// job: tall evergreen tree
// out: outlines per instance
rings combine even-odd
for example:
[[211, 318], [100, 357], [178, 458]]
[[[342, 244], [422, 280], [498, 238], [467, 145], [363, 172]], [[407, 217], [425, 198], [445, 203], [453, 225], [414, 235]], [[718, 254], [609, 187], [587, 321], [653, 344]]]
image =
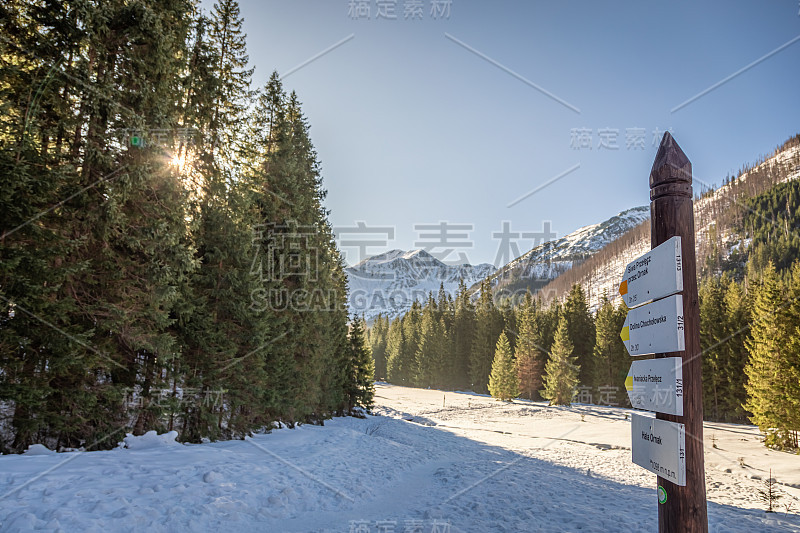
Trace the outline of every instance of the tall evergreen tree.
[[469, 369], [475, 330], [475, 310], [470, 298], [466, 285], [461, 278], [454, 303], [454, 314], [451, 338], [452, 348], [453, 372], [452, 376], [454, 388], [468, 388], [471, 383]]
[[511, 348], [505, 333], [501, 333], [497, 343], [491, 371], [490, 375], [488, 388], [492, 397], [502, 400], [507, 401], [511, 400], [519, 395], [518, 381], [513, 358]]
[[440, 388], [444, 380], [444, 373], [445, 365], [448, 355], [449, 336], [446, 330], [443, 316], [438, 318], [436, 309], [429, 300], [429, 304], [423, 309], [420, 325], [420, 338], [416, 356], [416, 368], [417, 372], [415, 383], [419, 386], [429, 388]]
[[624, 384], [630, 364], [628, 355], [619, 335], [624, 323], [626, 315], [626, 310], [623, 303], [616, 309], [604, 294], [596, 316], [596, 343], [594, 349], [595, 376], [598, 387], [609, 387], [608, 391], [614, 393], [615, 402], [625, 401], [626, 394]]
[[399, 318], [391, 322], [388, 333], [387, 348], [387, 379], [392, 383], [400, 385], [411, 386], [414, 375], [414, 366], [413, 361], [408, 358], [409, 349], [407, 345], [405, 329], [403, 323], [406, 318]]
[[574, 354], [577, 358], [577, 362], [580, 367], [579, 382], [582, 386], [594, 388], [596, 384], [596, 365], [594, 360], [595, 332], [594, 320], [589, 310], [588, 303], [584, 291], [580, 285], [574, 284], [564, 304], [564, 317], [566, 318], [569, 337], [574, 349]]
[[751, 304], [750, 297], [744, 290], [741, 284], [729, 277], [725, 291], [724, 303], [727, 314], [726, 320], [727, 328], [727, 355], [724, 370], [727, 381], [721, 398], [722, 412], [722, 421], [738, 423], [746, 423], [748, 414], [742, 405], [746, 402], [745, 382], [747, 378], [744, 369], [748, 359], [746, 344], [749, 334], [749, 326], [751, 322]]
[[570, 405], [576, 393], [579, 380], [580, 367], [576, 363], [578, 357], [572, 355], [574, 349], [570, 339], [567, 320], [564, 314], [559, 322], [549, 360], [545, 365], [544, 388], [541, 392], [541, 396], [550, 401], [550, 405]]
[[533, 400], [539, 398], [539, 392], [542, 387], [542, 380], [546, 355], [543, 347], [544, 341], [542, 337], [541, 319], [537, 303], [528, 292], [520, 310], [518, 323], [519, 333], [517, 340], [515, 354], [515, 361], [520, 393], [523, 397]]
[[[252, 259], [260, 253], [253, 235], [258, 213], [252, 208], [252, 197], [240, 175], [239, 154], [232, 147], [240, 145], [245, 119], [244, 110], [250, 102], [250, 79], [252, 71], [248, 69], [245, 39], [236, 1], [224, 0], [214, 6], [210, 20], [207, 45], [195, 45], [206, 51], [204, 98], [192, 112], [192, 117], [200, 128], [207, 128], [207, 137], [197, 151], [196, 170], [202, 190], [196, 201], [193, 229], [199, 265], [190, 282], [189, 305], [184, 308], [179, 320], [185, 363], [193, 370], [184, 386], [199, 392], [196, 401], [184, 401], [183, 432], [185, 438], [196, 441], [204, 437], [215, 439], [242, 435], [249, 431], [249, 406], [263, 406], [260, 396], [265, 393], [266, 351], [275, 348], [269, 341], [274, 323], [262, 311], [251, 306], [252, 294], [260, 288], [260, 280], [250, 274]], [[218, 395], [227, 390], [225, 402], [202, 401], [209, 396]], [[242, 379], [261, 385], [248, 387], [233, 384]]]
[[765, 435], [767, 445], [782, 446], [797, 446], [797, 427], [794, 423], [793, 402], [789, 395], [796, 389], [793, 383], [794, 372], [787, 354], [786, 340], [789, 336], [790, 321], [778, 279], [773, 265], [768, 263], [759, 281], [756, 285], [753, 309], [752, 337], [747, 344], [750, 357], [745, 368], [748, 380], [745, 386], [748, 396], [745, 406], [753, 415], [749, 418]]
[[721, 404], [724, 389], [729, 381], [725, 371], [728, 335], [727, 316], [724, 300], [724, 288], [719, 278], [710, 277], [705, 279], [699, 288], [698, 292], [700, 303], [700, 315], [701, 321], [700, 330], [702, 361], [704, 407], [707, 417], [713, 420], [720, 420], [723, 408]]
[[787, 291], [787, 334], [788, 346], [784, 347], [783, 354], [784, 358], [783, 367], [785, 383], [784, 393], [787, 404], [786, 426], [790, 428], [789, 437], [790, 443], [794, 448], [798, 448], [798, 433], [800, 433], [800, 260], [796, 260], [793, 265]]
[[376, 318], [372, 326], [368, 331], [368, 341], [372, 352], [375, 368], [375, 378], [378, 380], [387, 380], [387, 348], [389, 321], [388, 317], [379, 314]]
[[374, 390], [374, 363], [366, 340], [364, 319], [355, 318], [351, 323], [349, 335], [349, 343], [351, 362], [349, 366], [349, 372], [346, 389], [348, 412], [359, 414], [356, 408], [362, 408], [368, 411], [373, 406]]
[[417, 355], [419, 351], [422, 329], [422, 305], [417, 301], [413, 302], [410, 310], [403, 318], [402, 325], [404, 336], [404, 352], [402, 356], [408, 371], [408, 380], [411, 385], [418, 385], [419, 370], [417, 364]]
[[488, 392], [488, 380], [496, 344], [500, 334], [503, 330], [502, 316], [495, 306], [492, 298], [491, 287], [485, 279], [481, 284], [481, 290], [475, 313], [475, 329], [469, 363], [469, 375], [471, 382], [472, 390], [476, 392]]

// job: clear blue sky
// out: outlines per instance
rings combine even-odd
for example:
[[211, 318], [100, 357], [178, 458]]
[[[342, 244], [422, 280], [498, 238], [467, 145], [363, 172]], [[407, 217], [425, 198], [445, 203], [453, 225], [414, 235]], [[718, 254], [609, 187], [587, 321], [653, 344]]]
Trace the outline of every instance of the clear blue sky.
[[[800, 39], [675, 112], [677, 106], [800, 35], [799, 0], [701, 2], [609, 1], [451, 1], [449, 18], [432, 18], [430, 0], [423, 0], [423, 20], [404, 20], [405, 0], [394, 1], [396, 20], [376, 19], [380, 1], [370, 0], [370, 19], [349, 13], [350, 0], [241, 0], [256, 85], [262, 85], [273, 69], [283, 74], [352, 34], [349, 41], [283, 79], [288, 90], [296, 90], [311, 124], [312, 137], [321, 160], [332, 223], [338, 228], [364, 221], [368, 226], [395, 227], [395, 238], [367, 249], [369, 255], [393, 248], [410, 249], [423, 240], [414, 224], [463, 223], [474, 225], [468, 237], [474, 248], [458, 248], [472, 263], [495, 262], [500, 242], [492, 237], [509, 220], [513, 231], [538, 231], [547, 220], [559, 236], [649, 201], [648, 175], [656, 149], [652, 131], [670, 129], [694, 165], [695, 185], [716, 183], [800, 131]], [[507, 205], [577, 165], [575, 170], [514, 206]], [[491, 59], [553, 95], [554, 99], [492, 63]], [[580, 128], [591, 149], [572, 144]], [[358, 248], [346, 247], [348, 263], [358, 261]], [[521, 253], [532, 247], [530, 238], [518, 240]], [[605, 140], [612, 146], [615, 129], [617, 150], [598, 146]], [[644, 128], [644, 146], [626, 144], [641, 137]]]

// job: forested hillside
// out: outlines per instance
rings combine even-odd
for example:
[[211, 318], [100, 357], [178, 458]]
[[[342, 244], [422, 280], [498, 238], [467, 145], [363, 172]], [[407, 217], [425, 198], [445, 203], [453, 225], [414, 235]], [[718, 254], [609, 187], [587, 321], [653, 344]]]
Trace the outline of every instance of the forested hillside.
[[328, 223], [319, 165], [297, 94], [287, 94], [277, 73], [264, 88], [253, 87], [241, 17], [235, 0], [220, 0], [208, 14], [193, 0], [89, 0], [80, 4], [10, 0], [0, 6], [0, 452], [21, 451], [36, 442], [53, 448], [111, 448], [128, 432], [177, 430], [184, 441], [239, 437], [277, 423], [316, 422], [370, 403], [371, 365], [358, 324], [349, 338], [344, 269]]
[[[719, 189], [711, 189], [702, 181], [695, 179], [694, 189], [703, 193], [696, 196], [694, 208], [695, 216], [697, 262], [699, 276], [724, 270], [737, 270], [737, 277], [741, 279], [743, 265], [748, 256], [746, 250], [750, 242], [748, 210], [748, 200], [772, 189], [775, 185], [800, 178], [800, 134], [780, 145], [771, 156], [763, 158], [757, 164], [744, 166], [735, 177], [726, 177]], [[574, 284], [580, 284], [586, 292], [592, 307], [597, 308], [604, 294], [616, 301], [620, 301], [616, 291], [624, 266], [633, 259], [650, 249], [650, 227], [647, 221], [632, 229], [616, 240], [606, 246], [583, 263], [566, 272], [542, 288], [541, 293], [544, 300], [564, 299]]]
[[[488, 279], [482, 283], [473, 302], [464, 286], [454, 301], [441, 293], [396, 320], [380, 319], [369, 333], [378, 376], [393, 383], [424, 387], [467, 388], [503, 399], [516, 397], [548, 399], [553, 404], [585, 403], [629, 405], [624, 383], [631, 361], [619, 336], [628, 310], [615, 295], [625, 264], [650, 248], [649, 220], [626, 233], [584, 262], [556, 279], [536, 295], [491, 295]], [[720, 189], [707, 191], [695, 201], [695, 216], [698, 229], [698, 263], [701, 267], [699, 287], [705, 416], [707, 420], [757, 424], [766, 435], [766, 444], [797, 449], [800, 424], [800, 340], [800, 264], [797, 260], [800, 243], [800, 135], [781, 146], [773, 156], [752, 167], [745, 168], [736, 179], [727, 179]]]

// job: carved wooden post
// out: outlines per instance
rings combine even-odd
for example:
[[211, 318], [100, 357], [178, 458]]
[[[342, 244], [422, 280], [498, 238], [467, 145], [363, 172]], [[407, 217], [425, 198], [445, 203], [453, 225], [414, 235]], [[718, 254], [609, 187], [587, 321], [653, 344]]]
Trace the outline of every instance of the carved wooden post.
[[684, 416], [657, 414], [657, 418], [685, 424], [686, 485], [682, 487], [658, 476], [659, 498], [659, 532], [708, 532], [704, 467], [702, 394], [699, 303], [697, 287], [691, 163], [670, 134], [666, 132], [663, 137], [650, 174], [651, 218], [651, 249], [676, 235], [681, 237], [683, 265], [683, 294], [685, 330], [685, 351], [656, 354], [656, 357], [682, 357]]

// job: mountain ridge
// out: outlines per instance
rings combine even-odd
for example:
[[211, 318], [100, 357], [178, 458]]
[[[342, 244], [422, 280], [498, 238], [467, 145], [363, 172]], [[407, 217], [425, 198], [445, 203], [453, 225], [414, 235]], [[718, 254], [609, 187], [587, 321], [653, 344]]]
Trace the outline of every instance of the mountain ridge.
[[515, 297], [528, 291], [535, 292], [554, 279], [587, 259], [600, 250], [649, 218], [650, 214], [649, 206], [640, 206], [627, 209], [601, 222], [583, 226], [563, 237], [544, 242], [500, 268], [489, 277], [493, 292], [499, 292], [504, 295]]
[[367, 258], [352, 266], [345, 269], [349, 284], [348, 305], [351, 313], [361, 316], [370, 322], [380, 314], [393, 318], [404, 314], [411, 306], [415, 300], [424, 301], [431, 292], [437, 293], [441, 286], [450, 296], [454, 295], [461, 280], [468, 286], [490, 275], [496, 269], [493, 265], [486, 263], [475, 265], [466, 264], [448, 265], [433, 256], [423, 248], [408, 251], [394, 249]]

